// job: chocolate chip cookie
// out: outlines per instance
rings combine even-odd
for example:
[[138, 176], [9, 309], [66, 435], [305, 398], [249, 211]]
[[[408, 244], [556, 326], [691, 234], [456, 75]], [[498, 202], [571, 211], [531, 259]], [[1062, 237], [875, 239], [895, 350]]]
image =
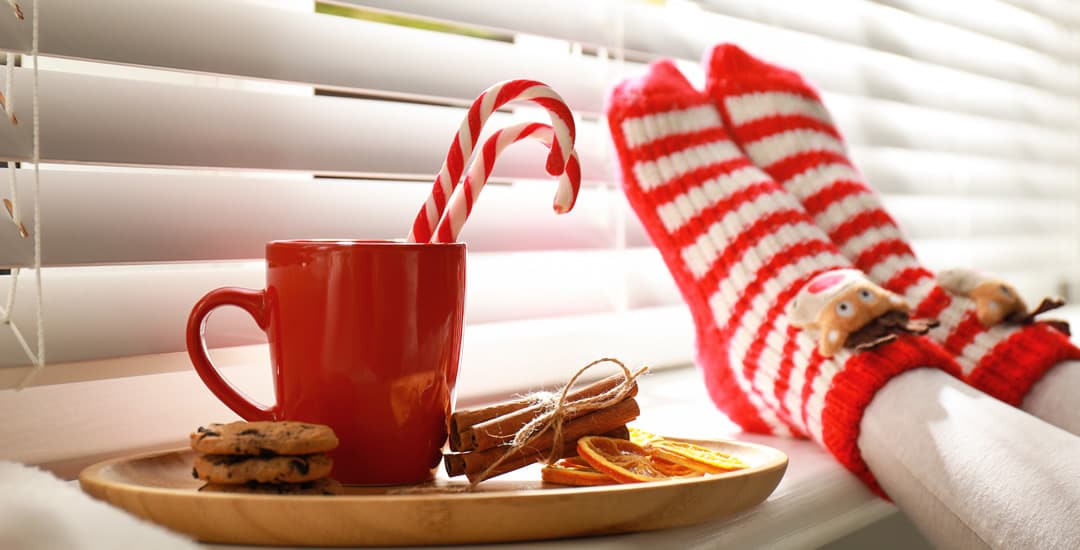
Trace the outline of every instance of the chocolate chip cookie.
[[266, 456], [271, 455], [303, 455], [326, 452], [338, 447], [338, 439], [329, 426], [291, 421], [271, 422], [267, 421], [247, 422], [240, 421], [227, 424], [210, 424], [190, 434], [191, 448], [200, 454], [224, 455]]
[[209, 483], [199, 488], [199, 492], [241, 494], [301, 495], [339, 495], [344, 494], [344, 487], [335, 480], [327, 478], [301, 483], [258, 483], [254, 482], [242, 484], [221, 484]]
[[332, 461], [326, 454], [310, 454], [309, 455], [281, 456], [196, 455], [192, 472], [193, 477], [213, 483], [224, 484], [241, 484], [253, 482], [262, 483], [301, 483], [328, 477], [332, 468]]

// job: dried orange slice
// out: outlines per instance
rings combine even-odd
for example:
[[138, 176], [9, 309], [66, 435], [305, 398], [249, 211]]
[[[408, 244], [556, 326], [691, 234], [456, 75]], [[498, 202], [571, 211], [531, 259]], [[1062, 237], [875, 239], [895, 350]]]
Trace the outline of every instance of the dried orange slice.
[[578, 454], [597, 470], [622, 483], [642, 482], [669, 479], [670, 477], [655, 467], [649, 456], [642, 447], [630, 441], [599, 436], [587, 436], [579, 439], [577, 443]]
[[632, 426], [627, 426], [629, 433], [630, 441], [639, 445], [644, 446], [649, 442], [664, 439], [660, 436]]
[[691, 468], [682, 464], [678, 464], [656, 456], [650, 456], [650, 460], [655, 468], [665, 474], [672, 477], [694, 477], [703, 475], [705, 472]]
[[596, 470], [587, 462], [579, 457], [570, 457], [562, 459], [555, 463], [545, 466], [541, 471], [541, 477], [543, 481], [558, 484], [578, 486], [592, 486], [613, 484], [617, 482], [609, 476]]
[[689, 443], [666, 440], [656, 440], [645, 445], [645, 449], [650, 456], [658, 458], [699, 471], [710, 473], [717, 473], [747, 468], [748, 466], [736, 457], [717, 451]]

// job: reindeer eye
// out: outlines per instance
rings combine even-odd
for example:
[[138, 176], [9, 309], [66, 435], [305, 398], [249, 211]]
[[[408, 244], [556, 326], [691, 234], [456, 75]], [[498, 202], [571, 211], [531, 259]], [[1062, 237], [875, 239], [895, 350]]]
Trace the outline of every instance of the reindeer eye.
[[1006, 297], [1008, 298], [1012, 298], [1012, 293], [1010, 289], [1006, 286], [1002, 284], [999, 288], [1001, 293]]
[[851, 303], [844, 301], [839, 303], [835, 306], [835, 310], [837, 314], [843, 317], [847, 318], [853, 316], [855, 311]]
[[875, 301], [875, 296], [870, 290], [866, 289], [861, 289], [858, 293], [859, 299], [864, 302], [869, 304]]

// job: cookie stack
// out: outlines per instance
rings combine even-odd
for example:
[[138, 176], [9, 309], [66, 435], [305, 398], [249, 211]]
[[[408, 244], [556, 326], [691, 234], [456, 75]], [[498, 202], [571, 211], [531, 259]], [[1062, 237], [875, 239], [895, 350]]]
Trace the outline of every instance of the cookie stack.
[[337, 447], [338, 440], [332, 429], [327, 426], [289, 421], [276, 422], [235, 422], [227, 424], [211, 424], [190, 434], [191, 448], [197, 453], [192, 472], [193, 477], [208, 482], [199, 491], [256, 493], [265, 494], [311, 494], [328, 495], [344, 493], [341, 484], [329, 477], [332, 467], [332, 459], [325, 453]]

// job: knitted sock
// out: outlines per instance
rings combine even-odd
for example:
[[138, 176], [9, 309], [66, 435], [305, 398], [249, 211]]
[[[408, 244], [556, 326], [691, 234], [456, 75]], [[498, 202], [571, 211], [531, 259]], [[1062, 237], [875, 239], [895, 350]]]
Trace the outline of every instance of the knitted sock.
[[850, 161], [841, 137], [817, 93], [796, 73], [756, 59], [732, 44], [717, 45], [708, 59], [708, 92], [719, 108], [733, 139], [752, 161], [799, 200], [818, 226], [824, 230], [845, 256], [876, 283], [916, 304], [915, 317], [936, 318], [942, 323], [929, 335], [956, 357], [968, 384], [1015, 406], [1046, 371], [1061, 360], [1080, 358], [1080, 352], [1062, 333], [1042, 323], [984, 326], [976, 316], [976, 303], [964, 296], [950, 294], [940, 287], [933, 274], [919, 263], [898, 227]]
[[825, 358], [812, 334], [795, 326], [787, 312], [789, 304], [825, 272], [851, 266], [793, 198], [750, 162], [728, 138], [716, 108], [705, 94], [694, 89], [668, 59], [651, 64], [645, 76], [620, 83], [612, 92], [607, 113], [627, 197], [671, 271], [695, 319], [699, 362], [712, 400], [747, 431], [810, 437], [825, 446], [848, 468], [876, 488], [856, 445], [862, 412], [876, 391], [897, 373], [924, 366], [957, 370], [950, 356], [926, 338], [906, 335], [872, 350], [855, 353], [845, 348]]

